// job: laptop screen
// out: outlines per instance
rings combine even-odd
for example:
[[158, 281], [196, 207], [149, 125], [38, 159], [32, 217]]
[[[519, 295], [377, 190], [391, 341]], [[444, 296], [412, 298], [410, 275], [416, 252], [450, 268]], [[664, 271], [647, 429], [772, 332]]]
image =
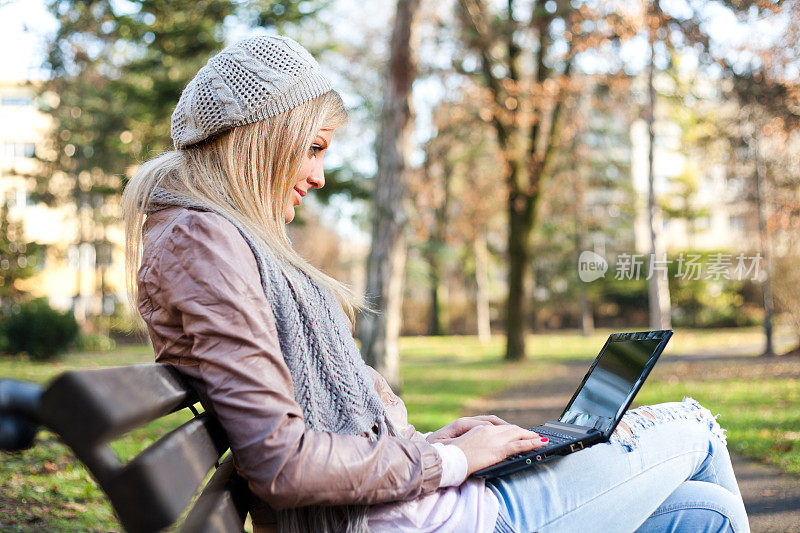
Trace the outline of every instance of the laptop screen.
[[617, 418], [621, 416], [638, 390], [637, 383], [644, 377], [645, 369], [652, 366], [651, 361], [658, 357], [663, 348], [662, 343], [665, 339], [661, 332], [650, 332], [645, 339], [642, 334], [618, 334], [612, 335], [585, 378], [583, 383], [562, 415], [559, 421], [587, 427], [594, 427], [605, 433], [616, 426]]

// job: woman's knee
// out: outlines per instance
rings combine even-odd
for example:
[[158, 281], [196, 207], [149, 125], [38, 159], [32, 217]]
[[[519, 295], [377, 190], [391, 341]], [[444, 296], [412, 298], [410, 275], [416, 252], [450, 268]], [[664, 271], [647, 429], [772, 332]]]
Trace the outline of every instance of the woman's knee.
[[749, 531], [749, 524], [741, 498], [716, 484], [700, 481], [687, 481], [680, 485], [652, 514], [637, 531], [637, 533], [681, 531], [704, 532], [732, 532], [740, 533]]
[[691, 398], [685, 398], [680, 402], [674, 402], [643, 406], [629, 411], [623, 417], [613, 435], [611, 440], [630, 451], [636, 448], [641, 433], [650, 429], [666, 424], [673, 426], [681, 426], [674, 431], [681, 432], [686, 436], [693, 433], [698, 433], [703, 438], [713, 435], [718, 442], [725, 444], [726, 440], [725, 433], [718, 423], [715, 416], [707, 409]]
[[693, 533], [721, 533], [738, 532], [734, 527], [729, 517], [724, 513], [712, 508], [705, 507], [689, 506], [661, 512], [652, 515], [635, 533], [661, 533], [689, 531]]

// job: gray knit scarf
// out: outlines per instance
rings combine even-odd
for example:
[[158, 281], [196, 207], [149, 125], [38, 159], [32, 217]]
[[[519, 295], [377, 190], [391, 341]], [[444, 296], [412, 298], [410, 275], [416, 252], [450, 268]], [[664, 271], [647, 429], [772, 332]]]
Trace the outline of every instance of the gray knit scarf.
[[[341, 307], [329, 290], [322, 288], [300, 271], [291, 284], [278, 265], [276, 260], [235, 220], [218, 210], [157, 187], [151, 196], [147, 211], [151, 212], [175, 206], [216, 213], [233, 224], [248, 244], [256, 259], [263, 289], [274, 313], [282, 355], [291, 373], [296, 400], [302, 409], [306, 427], [315, 430], [354, 435], [364, 435], [373, 440], [382, 435], [395, 434], [350, 331], [349, 323]], [[326, 507], [319, 506], [280, 511], [278, 515], [280, 531], [360, 532], [367, 531], [366, 506], [348, 506]]]

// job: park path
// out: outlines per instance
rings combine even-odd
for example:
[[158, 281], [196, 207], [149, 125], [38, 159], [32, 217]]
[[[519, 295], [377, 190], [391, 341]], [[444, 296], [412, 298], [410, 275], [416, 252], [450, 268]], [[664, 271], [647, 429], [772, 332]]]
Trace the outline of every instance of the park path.
[[[750, 521], [753, 533], [774, 533], [800, 532], [800, 476], [786, 474], [773, 466], [762, 464], [740, 456], [733, 456], [733, 463]], [[510, 422], [526, 427], [548, 420], [557, 419], [589, 365], [586, 361], [571, 361], [564, 363], [554, 363], [542, 378], [527, 384], [508, 389], [496, 395], [476, 401], [468, 407], [468, 414], [493, 413]], [[667, 379], [672, 375], [724, 375], [726, 369], [736, 369], [741, 372], [756, 374], [763, 371], [763, 365], [773, 365], [772, 372], [787, 373], [800, 377], [800, 358], [756, 358], [728, 351], [724, 354], [709, 352], [698, 353], [694, 355], [664, 356], [654, 370], [654, 379]]]

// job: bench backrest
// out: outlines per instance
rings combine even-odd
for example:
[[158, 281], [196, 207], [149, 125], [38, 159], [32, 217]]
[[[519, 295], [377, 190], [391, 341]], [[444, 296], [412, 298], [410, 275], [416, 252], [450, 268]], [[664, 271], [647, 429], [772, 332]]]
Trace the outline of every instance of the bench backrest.
[[[210, 471], [228, 449], [227, 437], [218, 422], [207, 413], [200, 414], [162, 437], [124, 465], [109, 446], [111, 441], [138, 427], [183, 408], [191, 408], [197, 401], [196, 393], [170, 365], [146, 364], [119, 368], [66, 372], [55, 379], [42, 394], [38, 411], [41, 423], [57, 433], [87, 467], [108, 497], [124, 528], [131, 532], [156, 531], [175, 523], [185, 511]], [[245, 482], [235, 474], [232, 462], [229, 456], [216, 471], [187, 516], [182, 531], [242, 531], [249, 492]]]

